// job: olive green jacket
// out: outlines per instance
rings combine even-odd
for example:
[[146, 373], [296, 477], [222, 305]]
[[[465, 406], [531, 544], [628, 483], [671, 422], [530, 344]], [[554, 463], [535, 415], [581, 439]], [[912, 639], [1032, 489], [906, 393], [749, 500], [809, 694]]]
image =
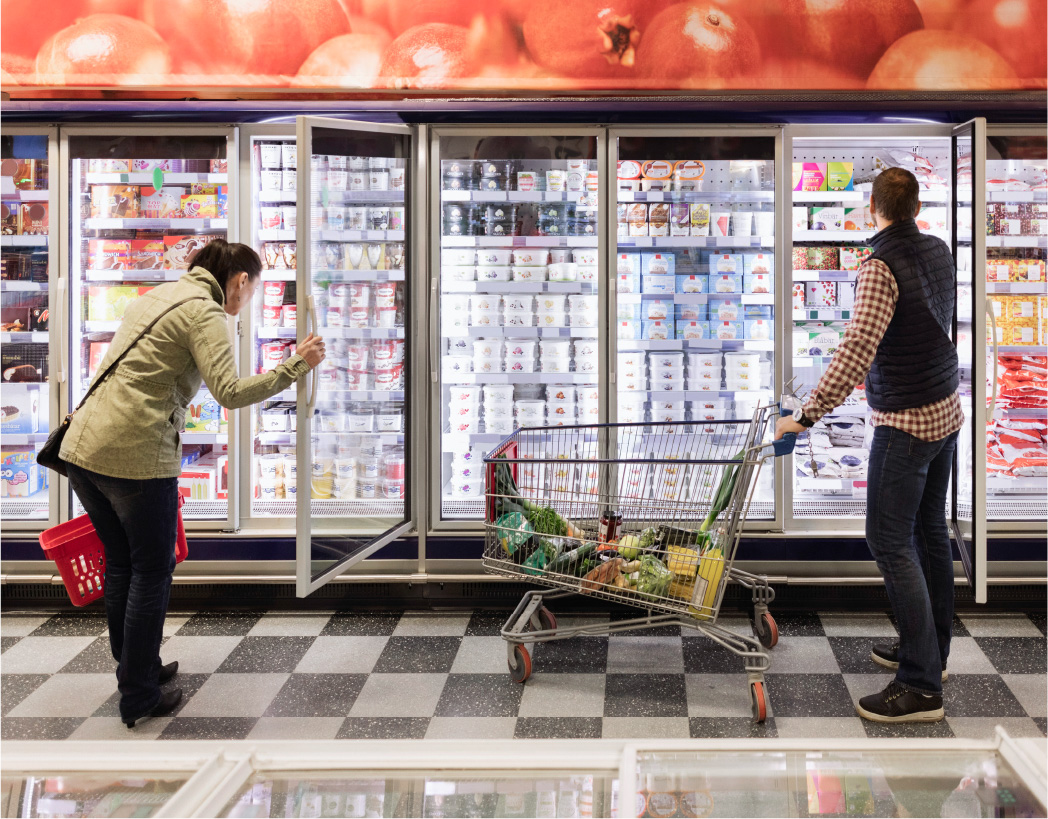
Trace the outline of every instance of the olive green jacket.
[[296, 354], [268, 373], [239, 379], [224, 306], [225, 294], [211, 273], [197, 266], [176, 281], [156, 287], [131, 303], [98, 372], [99, 376], [121, 351], [151, 322], [172, 304], [194, 296], [203, 296], [171, 310], [131, 349], [109, 378], [100, 385], [73, 417], [60, 453], [65, 461], [107, 476], [138, 480], [177, 477], [181, 472], [181, 433], [184, 429], [187, 407], [204, 382], [220, 405], [233, 409], [256, 403], [288, 388], [297, 378], [310, 370], [304, 359]]

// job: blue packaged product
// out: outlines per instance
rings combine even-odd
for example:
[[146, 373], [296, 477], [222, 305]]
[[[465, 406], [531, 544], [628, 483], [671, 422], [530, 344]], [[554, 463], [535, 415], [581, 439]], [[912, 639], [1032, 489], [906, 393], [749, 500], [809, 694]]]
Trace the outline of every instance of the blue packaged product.
[[40, 384], [13, 383], [4, 385], [2, 416], [0, 420], [0, 432], [16, 434], [33, 434], [41, 431], [41, 404], [43, 404], [43, 431], [47, 432], [47, 403], [46, 394], [42, 400]]
[[5, 447], [0, 456], [0, 479], [3, 483], [3, 493], [5, 497], [17, 498], [30, 496], [47, 487], [47, 470], [36, 463], [36, 452], [33, 447], [25, 446]]
[[688, 303], [684, 304], [675, 304], [675, 320], [694, 321], [704, 321], [709, 319], [709, 312], [707, 303]]
[[769, 321], [772, 317], [772, 305], [757, 305], [751, 304], [743, 306], [743, 318], [749, 320], [763, 319]]
[[694, 275], [676, 275], [676, 292], [680, 294], [705, 294], [709, 292], [709, 276], [702, 274]]
[[641, 325], [639, 321], [629, 320], [621, 320], [616, 323], [617, 329], [617, 338], [621, 340], [635, 340], [640, 338], [640, 333]]
[[636, 294], [641, 292], [640, 287], [641, 282], [639, 274], [627, 273], [619, 273], [617, 281], [617, 288], [619, 293]]
[[745, 320], [745, 338], [755, 340], [772, 340], [773, 327], [770, 319], [757, 319], [755, 320]]
[[711, 338], [724, 341], [741, 340], [745, 338], [745, 327], [743, 321], [710, 321]]
[[744, 288], [744, 292], [748, 294], [771, 294], [773, 291], [773, 278], [771, 274], [759, 273], [755, 274], [744, 274], [743, 280]]
[[676, 323], [676, 338], [686, 340], [706, 340], [710, 338], [710, 322], [700, 320], [696, 321], [678, 320]]
[[641, 253], [641, 271], [642, 275], [674, 275], [675, 271], [675, 258], [672, 253], [654, 252]]
[[743, 254], [744, 267], [743, 273], [749, 275], [759, 274], [770, 275], [774, 274], [774, 262], [772, 253]]
[[641, 304], [636, 302], [632, 303], [627, 303], [619, 302], [617, 306], [617, 312], [616, 316], [618, 321], [639, 321], [641, 317]]
[[712, 294], [734, 294], [742, 292], [743, 278], [742, 274], [711, 274], [709, 278], [709, 292]]
[[723, 274], [735, 274], [742, 276], [745, 271], [744, 257], [740, 254], [711, 254], [709, 257], [709, 271], [711, 276]]
[[673, 318], [674, 306], [674, 302], [672, 298], [658, 298], [650, 299], [644, 298], [642, 305], [642, 318], [650, 320], [665, 320]]
[[675, 277], [663, 275], [644, 275], [642, 278], [642, 293], [647, 294], [673, 294], [675, 289]]
[[742, 306], [737, 298], [711, 298], [709, 305], [709, 316], [711, 321], [736, 321], [742, 319]]
[[646, 340], [668, 340], [674, 337], [672, 322], [665, 320], [644, 320], [642, 323], [642, 338]]
[[640, 275], [641, 271], [641, 254], [637, 253], [619, 253], [617, 256], [617, 272], [620, 274], [629, 274]]

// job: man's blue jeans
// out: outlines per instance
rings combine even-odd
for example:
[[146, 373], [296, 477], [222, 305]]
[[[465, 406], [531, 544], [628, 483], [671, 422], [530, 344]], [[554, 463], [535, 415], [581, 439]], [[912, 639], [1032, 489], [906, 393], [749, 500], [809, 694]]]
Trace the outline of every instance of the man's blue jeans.
[[112, 655], [118, 663], [117, 674], [121, 718], [128, 719], [140, 718], [158, 704], [161, 694], [159, 686], [160, 646], [174, 568], [178, 505], [177, 478], [133, 480], [104, 476], [68, 463], [68, 474], [72, 487], [88, 515], [105, 548], [104, 596]]
[[949, 654], [954, 608], [954, 572], [952, 548], [946, 521], [946, 502], [957, 438], [956, 432], [936, 442], [926, 442], [888, 425], [875, 428], [869, 461], [866, 534], [868, 544], [882, 575], [899, 630], [899, 668], [895, 678], [903, 688], [922, 694], [942, 694], [941, 672]]

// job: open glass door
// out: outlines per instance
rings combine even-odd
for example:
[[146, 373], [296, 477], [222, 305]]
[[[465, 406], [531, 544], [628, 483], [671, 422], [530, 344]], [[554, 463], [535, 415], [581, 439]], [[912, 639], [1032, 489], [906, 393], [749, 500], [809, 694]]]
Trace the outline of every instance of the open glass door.
[[[326, 339], [327, 359], [297, 385], [295, 458], [274, 458], [269, 478], [297, 497], [297, 595], [304, 596], [412, 529], [406, 455], [409, 446], [410, 354], [405, 328], [412, 325], [406, 291], [407, 249], [405, 231], [415, 134], [411, 127], [302, 117], [297, 119], [298, 193], [296, 286], [298, 291], [297, 342], [313, 331]], [[290, 340], [281, 356], [291, 353]]]
[[986, 603], [986, 424], [993, 421], [993, 407], [986, 400], [986, 345], [995, 350], [997, 338], [987, 339], [987, 319], [993, 327], [992, 309], [986, 298], [986, 231], [984, 227], [986, 200], [984, 178], [986, 121], [980, 117], [955, 128], [952, 136], [954, 208], [953, 244], [957, 273], [957, 299], [955, 317], [955, 335], [961, 372], [960, 391], [966, 421], [958, 439], [950, 512], [952, 533], [977, 603]]

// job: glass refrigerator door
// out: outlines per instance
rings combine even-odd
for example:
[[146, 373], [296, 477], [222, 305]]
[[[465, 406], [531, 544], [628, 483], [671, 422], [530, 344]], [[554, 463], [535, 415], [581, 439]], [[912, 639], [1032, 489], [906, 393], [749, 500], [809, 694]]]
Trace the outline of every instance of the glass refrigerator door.
[[1045, 489], [1048, 398], [1046, 379], [1048, 348], [1048, 283], [1045, 275], [1048, 240], [1048, 150], [1043, 128], [1036, 131], [992, 131], [986, 142], [986, 290], [997, 342], [986, 347], [995, 358], [986, 362], [994, 417], [987, 419], [987, 451], [986, 455], [987, 519], [998, 526], [1043, 532], [1048, 512]]
[[[616, 168], [617, 233], [614, 271], [612, 382], [617, 392], [611, 418], [620, 423], [659, 423], [739, 418], [749, 422], [758, 406], [776, 401], [775, 366], [775, 201], [776, 157], [781, 145], [777, 130], [711, 134], [636, 134], [612, 132], [612, 167]], [[775, 519], [774, 469], [762, 469], [749, 511], [750, 520]], [[679, 491], [677, 482], [659, 481], [654, 469], [633, 490], [641, 495], [671, 500], [665, 493]], [[642, 439], [649, 450], [620, 453], [621, 457], [644, 458], [663, 448], [651, 437]], [[682, 459], [710, 456], [678, 450]]]
[[445, 133], [439, 135], [439, 166], [434, 169], [441, 213], [432, 217], [439, 239], [439, 266], [431, 284], [434, 356], [432, 373], [440, 422], [434, 493], [438, 492], [442, 521], [482, 521], [484, 516], [483, 457], [517, 427], [567, 426], [600, 422], [601, 318], [599, 295], [600, 171], [604, 146], [593, 129], [583, 132], [493, 134]]
[[966, 421], [959, 434], [950, 504], [951, 531], [977, 603], [986, 603], [986, 486], [987, 446], [984, 442], [985, 426], [993, 421], [993, 407], [987, 405], [986, 392], [987, 363], [986, 358], [987, 326], [993, 327], [992, 304], [986, 299], [986, 236], [978, 217], [985, 212], [986, 197], [981, 172], [984, 165], [985, 120], [976, 119], [954, 129], [952, 143], [952, 182], [955, 193], [954, 252], [958, 273], [955, 341], [960, 365], [960, 395]]
[[5, 529], [42, 528], [57, 521], [56, 492], [49, 489], [51, 472], [36, 465], [36, 453], [45, 441], [57, 413], [58, 393], [50, 387], [65, 378], [60, 369], [54, 370], [50, 330], [58, 325], [49, 319], [61, 299], [57, 264], [52, 264], [49, 218], [58, 202], [49, 181], [52, 139], [48, 131], [26, 132], [10, 129], [0, 139], [0, 210], [3, 219], [0, 258], [0, 339], [2, 346], [2, 420], [0, 424], [0, 515]]
[[[327, 358], [298, 384], [295, 453], [262, 455], [259, 481], [264, 492], [270, 485], [297, 497], [297, 592], [303, 597], [411, 529], [410, 479], [406, 466], [411, 415], [410, 349], [406, 329], [412, 326], [405, 271], [410, 269], [406, 230], [416, 136], [411, 127], [300, 117], [298, 121], [298, 236], [297, 289], [306, 307], [297, 314], [298, 344], [311, 332], [326, 340]], [[281, 356], [291, 353], [290, 339]]]
[[[187, 269], [192, 254], [215, 238], [228, 238], [229, 162], [235, 155], [233, 129], [188, 129], [120, 134], [73, 129], [63, 139], [63, 164], [68, 161], [69, 242], [71, 311], [70, 316], [70, 408], [76, 408], [104, 358], [129, 304], [154, 287], [177, 280]], [[191, 402], [181, 437], [183, 468], [178, 487], [186, 502], [181, 511], [186, 521], [202, 521], [214, 526], [231, 520], [229, 456], [229, 415], [203, 386]], [[82, 512], [74, 497], [74, 515]]]

